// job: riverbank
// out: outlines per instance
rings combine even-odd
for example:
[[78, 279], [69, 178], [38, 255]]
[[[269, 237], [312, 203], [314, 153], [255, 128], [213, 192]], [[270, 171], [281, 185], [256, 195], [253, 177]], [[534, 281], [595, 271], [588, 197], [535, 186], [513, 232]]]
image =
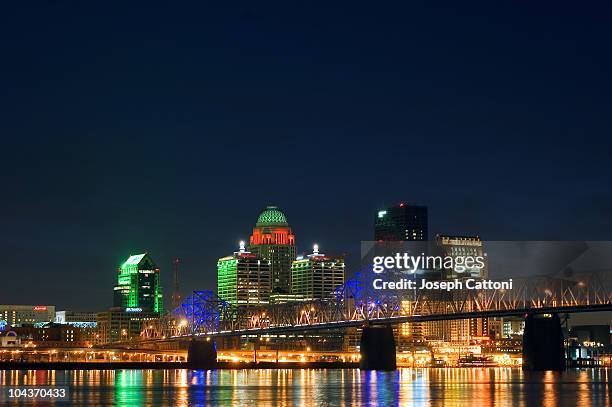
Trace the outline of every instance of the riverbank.
[[110, 370], [133, 369], [153, 369], [157, 370], [166, 369], [191, 369], [195, 370], [208, 369], [318, 369], [341, 369], [358, 368], [360, 363], [354, 362], [282, 362], [278, 363], [272, 362], [243, 362], [239, 363], [229, 362], [217, 362], [216, 364], [207, 366], [197, 365], [187, 362], [0, 362], [0, 370]]

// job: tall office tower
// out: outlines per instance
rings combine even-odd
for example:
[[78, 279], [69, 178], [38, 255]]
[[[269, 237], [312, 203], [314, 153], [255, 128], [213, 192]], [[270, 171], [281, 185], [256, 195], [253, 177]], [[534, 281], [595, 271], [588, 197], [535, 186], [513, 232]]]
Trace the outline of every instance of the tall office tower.
[[[374, 225], [374, 240], [379, 241], [391, 242], [396, 241], [428, 241], [428, 211], [426, 206], [410, 205], [403, 202], [398, 205], [380, 210], [376, 213]], [[404, 323], [398, 329], [398, 340], [397, 344], [399, 349], [408, 348], [419, 342], [423, 339], [426, 328], [424, 323], [419, 322], [413, 323]]]
[[400, 203], [399, 205], [378, 211], [375, 218], [375, 224], [374, 239], [377, 241], [424, 241], [428, 240], [428, 214], [427, 207]]
[[160, 270], [153, 261], [147, 252], [136, 255], [131, 255], [117, 270], [117, 283], [114, 288], [114, 307], [120, 307], [126, 311], [138, 311], [163, 313], [163, 298], [160, 277]]
[[302, 296], [305, 300], [332, 298], [335, 294], [335, 289], [339, 286], [343, 285], [345, 281], [345, 264], [343, 256], [332, 257], [319, 253], [318, 246], [314, 245], [313, 253], [305, 257], [298, 257], [292, 264], [292, 275], [291, 282], [292, 294]]
[[471, 267], [461, 270], [457, 268], [458, 261], [452, 262], [456, 265], [454, 269], [445, 269], [442, 277], [451, 279], [464, 277], [479, 278], [488, 278], [488, 270], [482, 241], [479, 236], [464, 236], [436, 235], [436, 247], [439, 255], [443, 257], [451, 257], [455, 259], [459, 258], [476, 257], [481, 257], [484, 263], [484, 267]]
[[270, 262], [262, 259], [254, 253], [246, 252], [243, 241], [241, 243], [239, 251], [230, 256], [224, 257], [219, 259], [217, 265], [217, 293], [218, 297], [236, 306], [255, 306], [269, 303], [271, 290], [271, 271]]
[[[455, 259], [453, 263], [456, 267], [443, 269], [441, 279], [470, 278], [488, 278], [488, 269], [482, 241], [479, 236], [468, 236], [436, 235], [436, 248], [438, 255]], [[485, 337], [489, 335], [489, 324], [487, 318], [474, 318], [467, 320], [460, 320], [454, 321], [450, 324], [451, 332], [451, 338], [455, 340], [467, 340], [477, 337]], [[474, 258], [479, 257], [483, 259], [484, 267], [468, 267], [460, 266], [461, 262], [468, 257]], [[457, 265], [464, 270], [458, 269]]]
[[296, 256], [295, 236], [292, 232], [285, 215], [275, 206], [268, 206], [259, 216], [256, 224], [250, 239], [249, 250], [258, 256], [263, 260], [269, 261], [271, 266], [272, 288], [278, 292], [284, 292], [289, 293], [291, 289], [291, 265]]

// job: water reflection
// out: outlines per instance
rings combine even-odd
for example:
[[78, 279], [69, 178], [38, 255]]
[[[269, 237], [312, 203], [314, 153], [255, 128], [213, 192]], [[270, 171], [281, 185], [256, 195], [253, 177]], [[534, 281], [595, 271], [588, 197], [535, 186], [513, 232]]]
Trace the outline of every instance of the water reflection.
[[90, 371], [84, 370], [62, 371], [0, 371], [0, 385], [46, 385], [69, 386], [72, 400], [75, 404], [110, 404], [122, 406], [153, 405], [200, 405], [249, 406], [389, 405], [431, 406], [496, 405], [520, 406], [541, 405], [547, 406], [566, 405], [610, 405], [610, 370], [596, 369], [578, 371], [534, 373], [508, 368], [485, 368], [423, 369], [407, 368], [392, 372], [368, 372], [355, 369], [337, 370], [290, 370], [142, 370]]

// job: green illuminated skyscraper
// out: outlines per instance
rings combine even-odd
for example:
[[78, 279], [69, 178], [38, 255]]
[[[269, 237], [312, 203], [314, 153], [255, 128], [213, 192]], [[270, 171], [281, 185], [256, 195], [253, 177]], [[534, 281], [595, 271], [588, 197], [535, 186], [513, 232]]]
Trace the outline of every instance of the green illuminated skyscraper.
[[163, 313], [163, 298], [160, 277], [160, 270], [147, 253], [130, 256], [117, 270], [117, 283], [114, 288], [114, 306], [123, 308], [124, 310], [136, 312], [154, 312]]
[[246, 251], [243, 242], [239, 251], [230, 256], [224, 257], [219, 259], [217, 265], [217, 295], [222, 299], [236, 306], [256, 306], [269, 303], [271, 288], [271, 266], [269, 261], [262, 259], [256, 255]]

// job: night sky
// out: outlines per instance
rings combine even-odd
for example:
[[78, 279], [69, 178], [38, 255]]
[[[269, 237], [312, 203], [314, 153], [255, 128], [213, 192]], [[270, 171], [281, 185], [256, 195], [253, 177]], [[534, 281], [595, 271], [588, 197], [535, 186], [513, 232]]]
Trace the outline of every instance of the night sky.
[[56, 304], [59, 309], [102, 310], [111, 306], [115, 269], [131, 253], [148, 250], [161, 268], [167, 299], [172, 292], [171, 259], [182, 258], [182, 291], [215, 288], [216, 258], [233, 253], [241, 239], [248, 239], [258, 215], [267, 204], [279, 205], [297, 236], [298, 252], [308, 251], [316, 241], [327, 254], [348, 253], [351, 269], [358, 265], [360, 241], [373, 239], [373, 215], [378, 208], [403, 201], [429, 205], [431, 233], [479, 234], [484, 240], [612, 240], [612, 141], [612, 6], [606, 2], [421, 2], [378, 3], [374, 2], [286, 2], [224, 6], [143, 3], [137, 4], [44, 1], [37, 6], [8, 2], [0, 10], [0, 181], [0, 304]]

